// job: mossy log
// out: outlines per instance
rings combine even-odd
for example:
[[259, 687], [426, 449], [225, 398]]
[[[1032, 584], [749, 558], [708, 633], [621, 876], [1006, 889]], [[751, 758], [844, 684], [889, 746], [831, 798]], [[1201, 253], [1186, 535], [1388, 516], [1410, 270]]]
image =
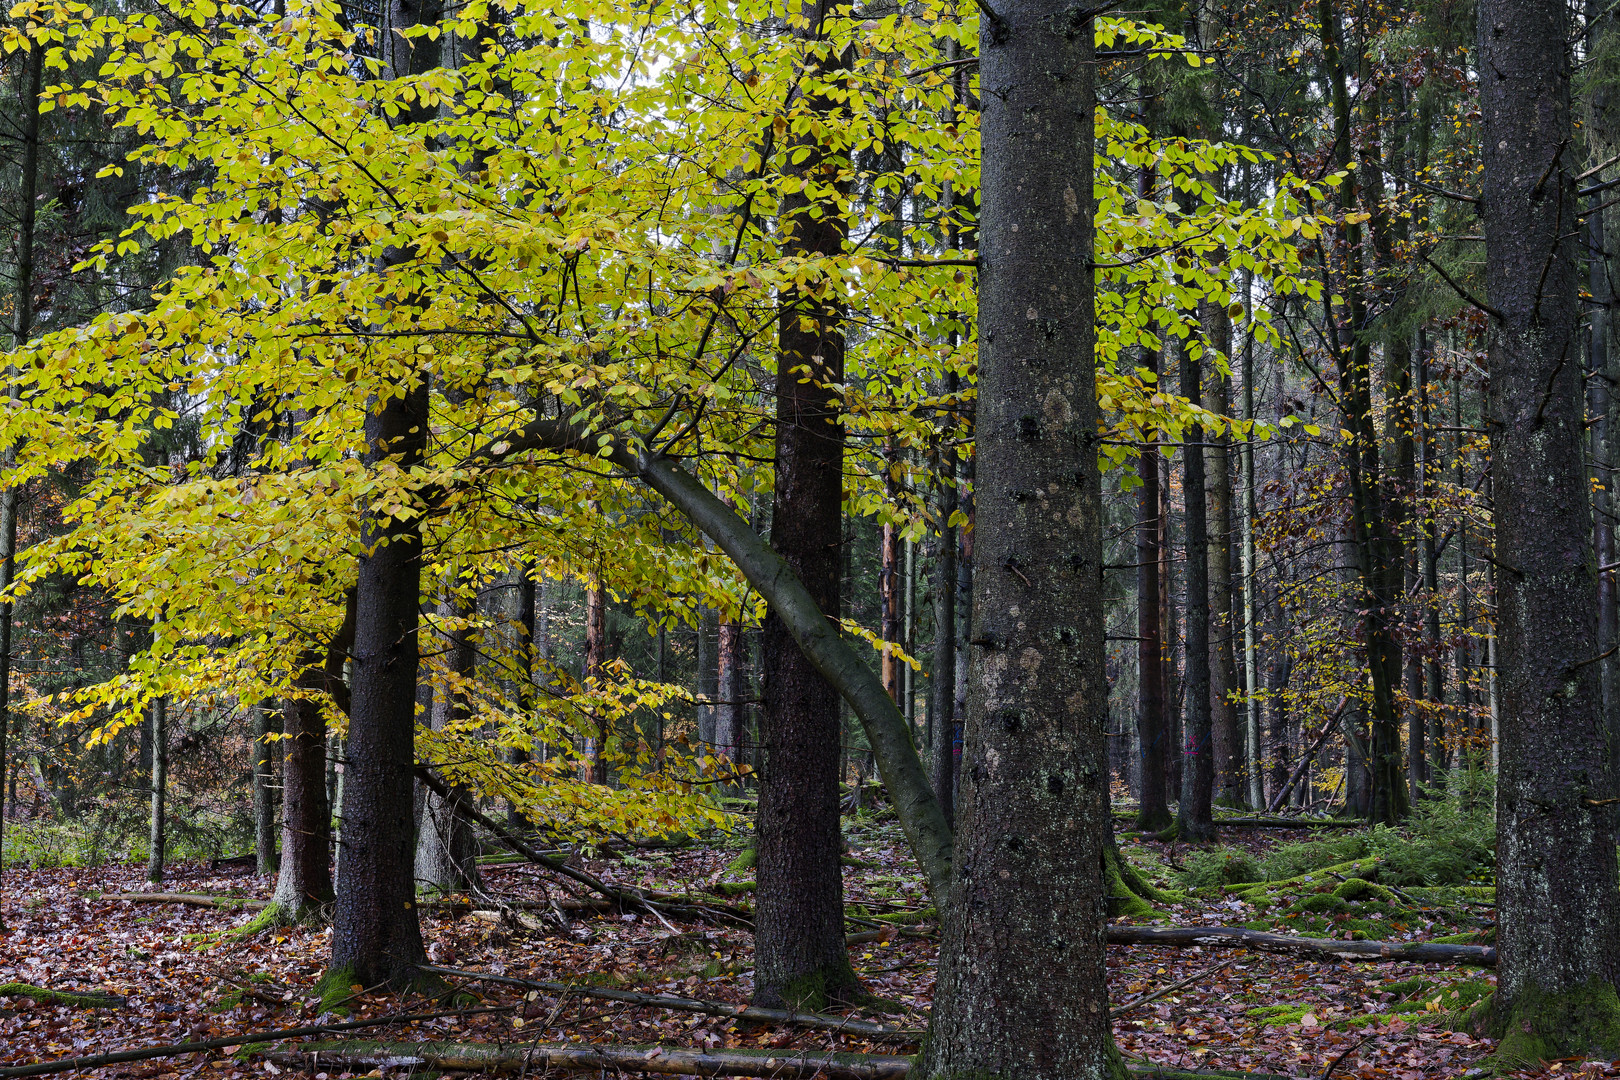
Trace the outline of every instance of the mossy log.
[[26, 997], [40, 1004], [94, 1009], [99, 1008], [121, 1008], [127, 1004], [125, 999], [115, 995], [55, 990], [21, 982], [0, 983], [0, 997]]
[[1432, 962], [1466, 966], [1495, 967], [1497, 950], [1491, 946], [1444, 944], [1429, 942], [1386, 942], [1307, 938], [1234, 927], [1211, 926], [1178, 927], [1108, 926], [1107, 941], [1112, 945], [1139, 945], [1181, 947], [1197, 946], [1247, 948], [1268, 952], [1296, 954], [1319, 959], [1359, 962]]

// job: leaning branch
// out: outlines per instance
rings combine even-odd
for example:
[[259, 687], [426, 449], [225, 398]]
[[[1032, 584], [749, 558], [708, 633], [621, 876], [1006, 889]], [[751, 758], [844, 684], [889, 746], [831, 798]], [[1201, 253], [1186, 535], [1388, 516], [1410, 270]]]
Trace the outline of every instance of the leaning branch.
[[[594, 456], [623, 470], [655, 490], [720, 547], [779, 617], [812, 665], [844, 698], [860, 720], [910, 846], [923, 871], [935, 903], [943, 912], [949, 897], [952, 832], [923, 769], [905, 719], [875, 673], [826, 616], [787, 562], [732, 508], [671, 459], [634, 446], [622, 437], [565, 422], [538, 418], [471, 455], [465, 465], [504, 463], [523, 453], [538, 450]], [[434, 504], [443, 493], [426, 489], [419, 495]]]

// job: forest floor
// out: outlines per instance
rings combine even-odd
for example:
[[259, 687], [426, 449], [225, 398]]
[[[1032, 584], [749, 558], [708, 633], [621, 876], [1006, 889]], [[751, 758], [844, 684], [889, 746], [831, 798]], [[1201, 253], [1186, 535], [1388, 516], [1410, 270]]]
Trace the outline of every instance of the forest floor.
[[[63, 990], [102, 991], [128, 998], [121, 1009], [85, 1009], [0, 997], [0, 1066], [165, 1044], [288, 1028], [318, 1022], [314, 987], [328, 954], [330, 930], [296, 927], [223, 940], [218, 933], [249, 922], [252, 912], [102, 899], [108, 893], [153, 889], [137, 866], [9, 870], [0, 886], [5, 928], [0, 937], [0, 978]], [[1230, 949], [1109, 947], [1110, 1001], [1123, 1003], [1230, 960], [1230, 965], [1115, 1019], [1116, 1039], [1126, 1059], [1182, 1069], [1216, 1069], [1349, 1080], [1440, 1080], [1475, 1070], [1493, 1044], [1447, 1028], [1447, 1012], [1489, 990], [1490, 971], [1405, 963], [1337, 964]], [[500, 975], [746, 1004], [751, 990], [751, 940], [747, 930], [675, 920], [675, 931], [646, 914], [598, 914], [535, 933], [486, 916], [423, 911], [424, 932], [433, 964]], [[488, 1005], [512, 1005], [511, 1011], [456, 1014], [352, 1033], [358, 1038], [515, 1043], [552, 1042], [847, 1050], [891, 1054], [914, 1053], [917, 1045], [794, 1028], [741, 1028], [733, 1021], [569, 995], [528, 997], [520, 987], [464, 983]], [[907, 1030], [924, 1028], [934, 980], [937, 943], [930, 922], [920, 922], [924, 934], [851, 944], [851, 960], [873, 994], [889, 1001], [893, 1012], [862, 1015]], [[919, 912], [927, 902], [895, 825], [864, 822], [849, 826], [848, 898], [866, 908]], [[695, 846], [585, 862], [586, 869], [611, 882], [696, 894], [752, 876], [727, 870], [738, 848]], [[279, 1075], [277, 1064], [234, 1046], [211, 1052], [84, 1070], [77, 1075], [184, 1080]], [[184, 864], [171, 868], [165, 891], [266, 898], [274, 880], [239, 870]], [[525, 862], [484, 866], [485, 888], [508, 899], [562, 896], [554, 878]], [[1241, 900], [1211, 896], [1166, 906], [1172, 925], [1260, 925]], [[353, 1018], [449, 1008], [366, 992], [348, 1003]], [[1384, 940], [1416, 940], [1467, 931], [1471, 926], [1427, 918], [1389, 924]], [[1258, 852], [1299, 836], [1297, 831], [1232, 827], [1224, 841]], [[1620, 1076], [1620, 1062], [1554, 1062], [1547, 1072], [1560, 1077]], [[1149, 870], [1177, 860], [1175, 848], [1132, 841], [1126, 855]], [[1331, 917], [1294, 932], [1345, 936]], [[377, 1069], [317, 1071], [316, 1080], [378, 1074]]]

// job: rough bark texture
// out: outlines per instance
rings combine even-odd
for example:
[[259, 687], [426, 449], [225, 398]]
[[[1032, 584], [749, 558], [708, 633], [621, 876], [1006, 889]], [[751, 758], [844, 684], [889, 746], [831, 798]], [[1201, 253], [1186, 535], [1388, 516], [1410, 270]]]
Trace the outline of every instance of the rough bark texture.
[[[1160, 617], [1161, 505], [1160, 478], [1162, 455], [1157, 442], [1143, 443], [1138, 469], [1141, 482], [1136, 536], [1139, 693], [1137, 708], [1137, 726], [1140, 749], [1137, 828], [1146, 831], [1160, 831], [1171, 823], [1166, 788], [1167, 727], [1164, 682], [1164, 644]], [[1142, 355], [1142, 365], [1157, 374], [1159, 367], [1159, 352], [1145, 349]]]
[[[1243, 806], [1247, 803], [1242, 734], [1237, 707], [1231, 696], [1239, 688], [1234, 648], [1237, 627], [1232, 600], [1233, 502], [1228, 440], [1224, 435], [1211, 433], [1205, 453], [1207, 471], [1210, 680], [1209, 692], [1217, 802], [1227, 806]], [[1230, 354], [1231, 322], [1223, 305], [1206, 302], [1200, 304], [1200, 320], [1212, 346], [1225, 355]], [[1218, 372], [1212, 374], [1210, 408], [1222, 416], [1231, 415], [1230, 379]]]
[[[477, 862], [478, 846], [469, 819], [458, 809], [472, 794], [464, 787], [452, 785], [448, 799], [428, 789], [420, 793], [423, 800], [415, 858], [415, 874], [418, 889], [426, 892], [451, 893], [476, 891], [481, 885]], [[441, 730], [465, 718], [469, 712], [462, 686], [475, 675], [475, 648], [470, 631], [457, 626], [441, 635], [443, 677], [432, 690], [429, 718], [434, 730]], [[459, 595], [452, 601], [441, 601], [438, 612], [440, 618], [468, 619], [476, 613], [473, 599]]]
[[[755, 1005], [819, 1009], [828, 1002], [862, 996], [844, 946], [838, 770], [841, 726], [838, 693], [795, 642], [774, 610], [764, 624], [764, 764], [758, 806]], [[778, 332], [773, 546], [797, 575], [822, 613], [836, 617], [840, 609], [844, 432], [838, 418], [844, 363], [842, 311], [805, 288], [783, 289]], [[832, 188], [843, 161], [807, 135], [792, 140], [789, 160], [805, 151], [803, 159], [788, 168], [814, 186], [783, 198], [780, 225], [784, 252], [809, 256], [841, 254], [847, 229]], [[800, 7], [806, 23], [795, 33], [819, 43], [834, 0], [815, 0]], [[818, 80], [840, 63], [825, 44], [807, 62], [807, 79]], [[809, 109], [829, 111], [834, 103], [811, 86]]]
[[1092, 250], [1093, 44], [1089, 18], [1058, 0], [1009, 0], [981, 22], [982, 174], [977, 562], [967, 736], [960, 780], [956, 869], [941, 949], [932, 1025], [922, 1070], [930, 1077], [1086, 1080], [1123, 1075], [1107, 1016], [1103, 929], [1107, 908], [1105, 865], [1109, 840], [1105, 730], [1108, 691], [1103, 664], [1100, 485], [1096, 454]]
[[[957, 569], [957, 529], [950, 521], [957, 508], [956, 468], [957, 458], [953, 448], [946, 446], [940, 455], [939, 467], [942, 475], [938, 496], [938, 510], [940, 526], [932, 587], [935, 638], [932, 671], [932, 726], [931, 764], [935, 796], [948, 823], [954, 816], [954, 750], [958, 616], [956, 609]], [[956, 375], [947, 375], [947, 394], [956, 392]]]
[[1620, 893], [1616, 888], [1615, 778], [1601, 716], [1595, 659], [1596, 603], [1588, 481], [1582, 459], [1584, 413], [1578, 345], [1577, 209], [1570, 93], [1569, 27], [1566, 6], [1530, 0], [1483, 0], [1478, 9], [1480, 100], [1484, 126], [1482, 212], [1486, 244], [1487, 301], [1492, 307], [1487, 414], [1494, 477], [1501, 716], [1497, 791], [1499, 951], [1498, 988], [1487, 1018], [1503, 1039], [1499, 1051], [1506, 1062], [1581, 1054], [1611, 1056], [1619, 1049]]
[[744, 661], [744, 625], [736, 620], [722, 614], [719, 625], [717, 650], [718, 654], [716, 685], [719, 699], [715, 712], [714, 752], [735, 761], [740, 760], [738, 752], [745, 713], [742, 703], [746, 693]]
[[[1183, 699], [1182, 773], [1175, 828], [1179, 838], [1200, 843], [1214, 839], [1216, 832], [1212, 817], [1214, 766], [1211, 706], [1210, 619], [1205, 459], [1202, 446], [1204, 430], [1196, 425], [1187, 427], [1182, 455], [1186, 558], [1185, 583], [1185, 680]], [[1180, 363], [1181, 392], [1193, 405], [1201, 405], [1201, 362], [1183, 342]]]

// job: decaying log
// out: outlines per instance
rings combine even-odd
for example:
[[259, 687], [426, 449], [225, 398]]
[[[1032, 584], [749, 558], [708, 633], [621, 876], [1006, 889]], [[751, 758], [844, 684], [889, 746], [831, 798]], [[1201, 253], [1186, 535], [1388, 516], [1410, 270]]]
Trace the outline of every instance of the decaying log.
[[235, 910], [262, 910], [270, 905], [267, 901], [249, 898], [186, 893], [139, 892], [135, 893], [108, 893], [101, 896], [101, 900], [147, 903], [167, 903]]
[[1355, 941], [1307, 938], [1232, 927], [1211, 926], [1191, 927], [1156, 927], [1111, 925], [1107, 929], [1107, 943], [1114, 945], [1194, 946], [1247, 948], [1268, 952], [1296, 954], [1316, 959], [1361, 962], [1429, 962], [1468, 966], [1495, 967], [1497, 950], [1492, 946], [1404, 942]]

